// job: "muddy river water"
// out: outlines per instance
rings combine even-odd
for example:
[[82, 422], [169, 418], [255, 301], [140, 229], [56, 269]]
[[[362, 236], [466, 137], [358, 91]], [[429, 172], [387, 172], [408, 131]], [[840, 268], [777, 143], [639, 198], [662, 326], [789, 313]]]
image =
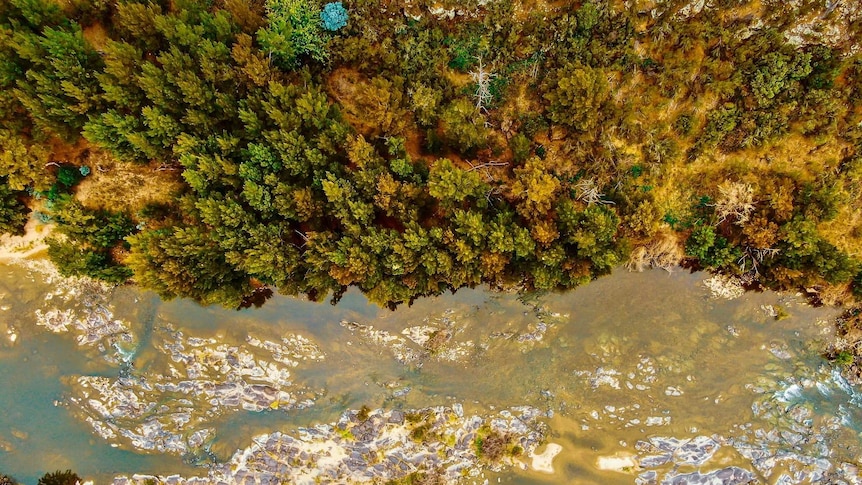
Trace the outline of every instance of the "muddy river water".
[[[862, 483], [862, 393], [829, 368], [817, 353], [832, 336], [834, 309], [812, 308], [794, 294], [750, 293], [731, 299], [713, 297], [702, 273], [651, 271], [636, 274], [620, 270], [585, 287], [562, 294], [520, 295], [477, 289], [421, 300], [393, 311], [378, 308], [351, 290], [336, 306], [277, 295], [260, 308], [235, 311], [176, 300], [168, 302], [130, 287], [108, 288], [90, 282], [60, 278], [41, 262], [0, 267], [0, 471], [30, 485], [47, 471], [70, 468], [95, 483], [174, 483], [243, 482], [244, 476], [269, 477], [269, 483], [345, 483], [437, 475], [448, 482], [532, 484], [685, 483]], [[506, 450], [498, 460], [487, 444], [497, 436]]]

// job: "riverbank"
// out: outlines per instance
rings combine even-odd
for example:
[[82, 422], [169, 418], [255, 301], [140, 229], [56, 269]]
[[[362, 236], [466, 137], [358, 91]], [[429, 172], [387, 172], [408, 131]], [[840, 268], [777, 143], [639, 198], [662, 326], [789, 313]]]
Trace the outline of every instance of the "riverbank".
[[46, 242], [52, 231], [52, 226], [40, 223], [32, 217], [24, 227], [24, 234], [19, 236], [14, 236], [7, 234], [0, 235], [0, 264], [8, 264], [16, 260], [32, 258], [41, 254], [49, 248]]

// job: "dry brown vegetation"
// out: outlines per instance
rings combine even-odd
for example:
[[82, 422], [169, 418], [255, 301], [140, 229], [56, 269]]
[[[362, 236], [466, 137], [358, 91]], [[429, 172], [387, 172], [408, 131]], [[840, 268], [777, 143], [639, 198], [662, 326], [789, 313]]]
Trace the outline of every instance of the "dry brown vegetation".
[[644, 245], [639, 246], [633, 250], [626, 265], [627, 269], [639, 272], [649, 268], [660, 268], [669, 271], [678, 266], [685, 256], [684, 242], [679, 233], [665, 229], [654, 236], [653, 239]]
[[87, 208], [126, 212], [133, 215], [148, 204], [170, 204], [174, 202], [176, 194], [183, 190], [183, 184], [178, 171], [162, 170], [155, 164], [146, 165], [117, 161], [103, 151], [93, 151], [82, 164], [91, 168], [91, 173], [78, 185], [75, 197]]

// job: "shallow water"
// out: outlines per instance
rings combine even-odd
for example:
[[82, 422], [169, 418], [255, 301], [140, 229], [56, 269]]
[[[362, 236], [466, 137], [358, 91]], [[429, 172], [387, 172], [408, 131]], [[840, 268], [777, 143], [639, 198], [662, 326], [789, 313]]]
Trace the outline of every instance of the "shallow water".
[[[750, 293], [731, 301], [711, 298], [702, 274], [656, 271], [629, 273], [622, 270], [569, 293], [521, 296], [474, 289], [420, 301], [392, 312], [369, 305], [359, 293], [349, 292], [337, 306], [276, 296], [261, 308], [238, 311], [200, 307], [188, 301], [165, 301], [130, 288], [103, 290], [72, 285], [34, 268], [4, 267], [0, 274], [0, 417], [0, 471], [31, 484], [47, 470], [71, 468], [101, 484], [122, 473], [206, 475], [188, 462], [225, 461], [258, 434], [336, 421], [346, 409], [409, 409], [461, 403], [467, 412], [480, 413], [526, 404], [548, 412], [549, 441], [563, 446], [553, 463], [554, 474], [517, 469], [484, 477], [519, 484], [584, 483], [633, 483], [644, 468], [617, 466], [618, 470], [600, 470], [599, 461], [645, 455], [635, 449], [637, 441], [660, 437], [720, 436], [725, 442], [705, 471], [735, 465], [752, 471], [765, 481], [775, 482], [784, 468], [795, 470], [791, 459], [768, 469], [753, 467], [747, 448], [828, 460], [833, 470], [843, 463], [855, 463], [862, 448], [862, 397], [827, 368], [817, 353], [823, 341], [832, 338], [828, 320], [836, 311], [811, 308], [792, 295]], [[121, 433], [105, 440], [84, 420], [101, 419], [88, 402], [94, 394], [81, 383], [95, 375], [112, 384], [120, 374], [162, 384], [188, 380], [186, 364], [168, 350], [180, 342], [186, 349], [227, 344], [265, 367], [290, 375], [281, 384], [292, 400], [258, 412], [225, 403], [210, 407], [207, 400], [169, 391], [152, 391], [159, 405], [138, 416], [104, 419], [118, 430], [134, 428], [153, 416], [176, 425], [181, 442], [198, 430], [209, 430], [199, 451], [174, 454], [139, 450]], [[102, 308], [125, 330], [80, 346], [74, 329], [55, 334], [35, 322], [52, 309], [73, 311], [76, 318]], [[284, 336], [303, 336], [323, 354], [319, 359], [307, 348], [282, 361], [248, 342], [280, 342]], [[401, 332], [409, 327], [420, 341], [436, 334], [437, 344], [419, 345]], [[779, 321], [770, 316], [768, 305], [779, 305], [791, 315]], [[213, 339], [210, 344], [190, 344], [195, 339]], [[664, 474], [670, 465], [652, 468]], [[213, 366], [207, 376], [221, 375]]]

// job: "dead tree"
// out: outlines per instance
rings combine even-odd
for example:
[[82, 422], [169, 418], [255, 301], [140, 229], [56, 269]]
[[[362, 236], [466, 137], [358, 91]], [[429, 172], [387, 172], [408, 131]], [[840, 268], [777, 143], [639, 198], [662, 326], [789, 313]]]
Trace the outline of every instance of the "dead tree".
[[478, 85], [475, 93], [476, 103], [476, 108], [482, 111], [487, 111], [487, 107], [493, 99], [493, 95], [491, 92], [491, 81], [496, 75], [485, 69], [481, 56], [478, 59], [478, 67], [469, 73], [473, 81]]

